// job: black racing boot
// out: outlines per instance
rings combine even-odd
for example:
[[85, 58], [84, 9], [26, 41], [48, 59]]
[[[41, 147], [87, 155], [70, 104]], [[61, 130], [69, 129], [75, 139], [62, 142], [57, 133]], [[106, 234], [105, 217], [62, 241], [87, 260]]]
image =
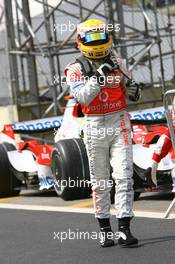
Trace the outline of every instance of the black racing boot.
[[122, 247], [137, 247], [138, 245], [138, 239], [134, 237], [130, 231], [130, 223], [131, 219], [130, 217], [126, 217], [124, 218], [118, 219], [119, 227], [119, 235], [118, 244]]
[[100, 226], [100, 243], [101, 247], [109, 247], [114, 246], [114, 233], [112, 231], [110, 224], [109, 218], [101, 219], [97, 218]]

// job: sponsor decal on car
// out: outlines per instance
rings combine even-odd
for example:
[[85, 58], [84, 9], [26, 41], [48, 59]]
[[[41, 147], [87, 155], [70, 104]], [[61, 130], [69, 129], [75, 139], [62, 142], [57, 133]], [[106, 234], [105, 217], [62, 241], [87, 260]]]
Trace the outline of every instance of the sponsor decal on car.
[[39, 184], [39, 188], [40, 190], [49, 189], [53, 187], [54, 185], [54, 180], [50, 177], [52, 176], [44, 176], [46, 177], [42, 176], [41, 176], [39, 180], [40, 180]]

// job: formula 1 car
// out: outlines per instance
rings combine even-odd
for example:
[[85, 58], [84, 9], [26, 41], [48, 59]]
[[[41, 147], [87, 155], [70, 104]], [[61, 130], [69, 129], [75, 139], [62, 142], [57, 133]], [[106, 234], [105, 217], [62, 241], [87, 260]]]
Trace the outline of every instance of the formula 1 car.
[[18, 133], [22, 130], [16, 129], [15, 131], [15, 126], [9, 125], [5, 125], [3, 130], [0, 135], [0, 173], [0, 196], [6, 196], [15, 195], [19, 194], [22, 187], [24, 186], [36, 188], [41, 190], [46, 189], [53, 187], [53, 182], [51, 168], [51, 158], [52, 146], [48, 145], [42, 145], [36, 140], [20, 141], [18, 142], [15, 137], [15, 133]]
[[[87, 159], [86, 152], [82, 138], [77, 139], [78, 135], [83, 135], [83, 118], [80, 118], [77, 124], [77, 118], [72, 118], [72, 113], [71, 102], [66, 109], [62, 125], [55, 137], [55, 145], [52, 154], [52, 169], [56, 180], [61, 182], [63, 180], [67, 181], [70, 174], [74, 180], [77, 178], [80, 184], [81, 180], [88, 182], [89, 176], [89, 169], [87, 165]], [[145, 177], [145, 173], [148, 167], [151, 167], [152, 159], [152, 155], [154, 151], [157, 140], [166, 130], [166, 121], [163, 108], [161, 106], [153, 109], [147, 109], [140, 111], [131, 112], [130, 117], [132, 125], [133, 151], [133, 160], [134, 172], [133, 176], [135, 193], [134, 194], [134, 199], [137, 200], [142, 192], [144, 192], [147, 183]], [[171, 172], [173, 165], [170, 155], [167, 155], [159, 164], [157, 174], [158, 191], [172, 191], [172, 183]], [[57, 186], [57, 192], [59, 195], [64, 197], [70, 194], [70, 198], [74, 195], [74, 191], [69, 188], [61, 188], [59, 184]], [[111, 192], [111, 200], [114, 201], [115, 185], [113, 181]], [[82, 188], [76, 191], [81, 195]], [[66, 167], [68, 163], [70, 166]]]
[[[0, 196], [5, 196], [16, 195], [20, 193], [21, 188], [26, 187], [34, 188], [39, 190], [54, 189], [58, 195], [65, 200], [69, 200], [85, 198], [89, 197], [91, 193], [88, 160], [83, 139], [83, 131], [84, 119], [72, 117], [72, 104], [69, 102], [65, 111], [64, 116], [24, 122], [15, 123], [10, 125], [5, 125], [3, 130], [0, 135]], [[134, 166], [134, 173], [133, 177], [134, 181], [135, 199], [138, 199], [140, 193], [144, 191], [145, 181], [144, 173], [151, 163], [151, 157], [157, 140], [165, 130], [166, 124], [161, 124], [164, 116], [162, 108], [155, 108], [142, 111], [130, 112], [131, 116], [133, 132], [133, 144], [134, 156], [133, 160]], [[160, 162], [158, 169], [157, 178], [158, 184], [161, 190], [172, 190], [172, 185], [171, 172], [173, 165], [169, 155]], [[45, 131], [53, 131], [53, 129], [59, 129], [55, 136], [55, 144], [41, 144], [38, 140], [16, 141], [16, 134], [33, 133]], [[115, 187], [113, 183], [111, 194], [111, 200], [114, 200]]]

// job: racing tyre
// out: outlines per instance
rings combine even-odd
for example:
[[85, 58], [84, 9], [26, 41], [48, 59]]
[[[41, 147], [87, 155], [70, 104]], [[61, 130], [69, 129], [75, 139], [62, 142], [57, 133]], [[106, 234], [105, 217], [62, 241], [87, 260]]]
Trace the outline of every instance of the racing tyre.
[[0, 197], [18, 195], [20, 192], [21, 181], [20, 181], [16, 178], [14, 173], [12, 169], [8, 158], [7, 151], [11, 151], [16, 149], [15, 146], [9, 143], [2, 143], [4, 144], [0, 144]]
[[90, 178], [88, 160], [84, 143], [82, 139], [72, 138], [74, 139], [67, 139], [58, 141], [55, 145], [52, 154], [52, 169], [55, 185], [54, 183], [54, 187], [57, 193], [62, 199], [66, 200], [70, 200], [86, 198], [90, 197], [91, 191], [90, 185], [88, 182]]

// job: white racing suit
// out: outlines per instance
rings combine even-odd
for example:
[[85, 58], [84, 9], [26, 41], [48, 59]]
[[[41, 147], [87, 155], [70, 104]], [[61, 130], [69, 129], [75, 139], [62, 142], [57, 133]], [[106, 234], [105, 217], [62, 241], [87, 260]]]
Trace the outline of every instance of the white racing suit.
[[[109, 218], [110, 214], [110, 192], [111, 188], [110, 171], [110, 164], [112, 168], [112, 176], [115, 181], [116, 185], [115, 206], [117, 210], [116, 218], [133, 217], [133, 213], [132, 209], [133, 205], [133, 167], [132, 146], [130, 122], [125, 107], [126, 103], [120, 103], [116, 98], [116, 103], [111, 103], [111, 97], [114, 102], [114, 94], [110, 94], [116, 90], [101, 88], [100, 85], [92, 77], [86, 82], [81, 81], [82, 72], [80, 64], [75, 63], [67, 66], [65, 73], [67, 77], [67, 82], [70, 86], [72, 95], [77, 99], [77, 101], [86, 106], [91, 111], [84, 110], [85, 116], [85, 129], [84, 133], [86, 146], [89, 162], [91, 180], [92, 184], [93, 198], [95, 213], [96, 218]], [[124, 84], [124, 79], [121, 75], [122, 81]], [[73, 78], [78, 76], [78, 80]]]

